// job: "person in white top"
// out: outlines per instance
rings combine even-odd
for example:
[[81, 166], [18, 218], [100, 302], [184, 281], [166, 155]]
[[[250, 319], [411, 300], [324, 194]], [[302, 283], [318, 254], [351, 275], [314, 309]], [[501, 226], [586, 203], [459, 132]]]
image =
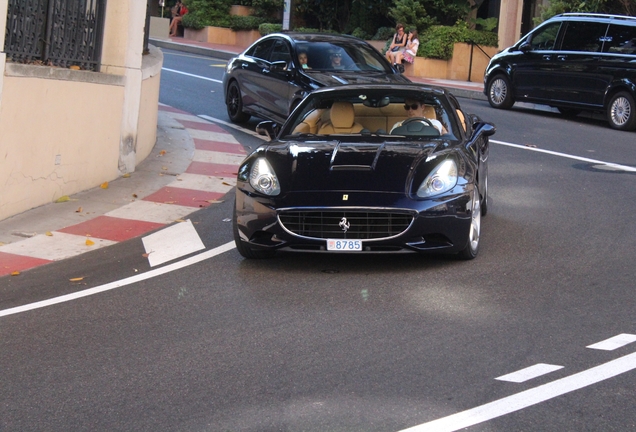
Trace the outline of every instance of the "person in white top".
[[[424, 107], [421, 102], [416, 100], [410, 99], [406, 99], [404, 107], [407, 112], [407, 119], [416, 117], [425, 118], [438, 130], [440, 134], [444, 134], [444, 129], [442, 124], [439, 120], [427, 118], [424, 114]], [[397, 123], [391, 128], [391, 132], [398, 127], [403, 126], [401, 125], [405, 122], [403, 121]]]
[[413, 29], [409, 31], [407, 38], [407, 42], [404, 50], [399, 52], [395, 53], [395, 60], [398, 66], [402, 63], [402, 59], [410, 63], [413, 63], [420, 43], [418, 37], [417, 29]]

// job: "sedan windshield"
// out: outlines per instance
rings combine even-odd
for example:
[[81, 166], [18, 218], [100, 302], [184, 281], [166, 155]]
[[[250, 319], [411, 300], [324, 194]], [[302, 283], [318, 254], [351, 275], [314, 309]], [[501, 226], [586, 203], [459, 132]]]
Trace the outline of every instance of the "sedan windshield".
[[297, 49], [298, 53], [304, 53], [307, 58], [308, 69], [322, 70], [377, 71], [385, 73], [393, 73], [381, 56], [376, 50], [369, 46], [362, 44], [357, 44], [342, 42], [326, 42], [304, 41], [297, 41]]

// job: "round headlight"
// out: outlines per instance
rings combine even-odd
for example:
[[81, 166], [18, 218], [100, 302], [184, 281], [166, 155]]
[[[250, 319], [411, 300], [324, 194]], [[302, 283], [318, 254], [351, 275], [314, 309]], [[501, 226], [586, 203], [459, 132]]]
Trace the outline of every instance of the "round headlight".
[[424, 180], [419, 187], [417, 191], [417, 197], [426, 198], [444, 193], [454, 188], [457, 183], [458, 177], [457, 163], [452, 159], [446, 159], [434, 168], [428, 176]]
[[252, 168], [250, 176], [250, 184], [257, 191], [270, 196], [278, 195], [280, 192], [280, 186], [277, 177], [268, 161], [264, 158], [258, 158], [255, 162]]

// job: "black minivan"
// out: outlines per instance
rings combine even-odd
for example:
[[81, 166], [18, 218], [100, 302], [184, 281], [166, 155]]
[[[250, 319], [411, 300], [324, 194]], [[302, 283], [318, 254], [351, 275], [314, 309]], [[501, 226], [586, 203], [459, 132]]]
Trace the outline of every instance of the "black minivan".
[[557, 108], [562, 114], [574, 116], [583, 110], [604, 112], [612, 128], [623, 130], [636, 130], [636, 17], [583, 13], [566, 13], [554, 17], [546, 21], [522, 38], [517, 43], [494, 56], [486, 69], [484, 79], [484, 91], [492, 107], [505, 109], [509, 108], [517, 101], [526, 101], [549, 105]]

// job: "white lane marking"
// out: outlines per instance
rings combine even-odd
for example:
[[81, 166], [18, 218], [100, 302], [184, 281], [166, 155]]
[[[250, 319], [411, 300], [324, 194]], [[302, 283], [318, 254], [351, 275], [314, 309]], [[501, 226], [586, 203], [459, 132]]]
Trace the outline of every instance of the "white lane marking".
[[[58, 231], [53, 231], [51, 236], [40, 234], [30, 238], [2, 246], [2, 251], [9, 253], [48, 260], [52, 261], [56, 261], [76, 256], [89, 251], [116, 244], [116, 241], [81, 235], [70, 234]], [[90, 246], [86, 244], [88, 238], [94, 243]]]
[[193, 162], [200, 162], [216, 164], [231, 165], [235, 165], [237, 170], [245, 158], [245, 154], [233, 153], [210, 151], [212, 150], [195, 150], [192, 159]]
[[[228, 132], [214, 132], [198, 129], [192, 128], [188, 128], [187, 130], [192, 138], [194, 138], [211, 141], [220, 142], [239, 145], [239, 142]], [[204, 124], [210, 124], [208, 121]]]
[[222, 81], [220, 80], [210, 78], [192, 74], [172, 69], [166, 68], [162, 68], [162, 70], [192, 77], [210, 81], [217, 83], [222, 83]]
[[209, 175], [201, 175], [197, 174], [183, 173], [178, 176], [178, 180], [170, 183], [168, 187], [180, 188], [200, 191], [226, 193], [233, 189], [236, 185], [236, 177], [213, 177]]
[[626, 345], [636, 341], [636, 335], [623, 333], [603, 341], [587, 346], [587, 348], [600, 350], [604, 350], [611, 351], [622, 347]]
[[[140, 199], [108, 212], [106, 216], [150, 222], [166, 224], [171, 223], [183, 218], [198, 209], [193, 209], [193, 207], [147, 201]], [[174, 183], [179, 183], [176, 181], [169, 184], [168, 186], [174, 187]]]
[[197, 116], [199, 117], [216, 123], [219, 123], [232, 128], [251, 135], [264, 141], [270, 141], [267, 137], [260, 135], [254, 131], [249, 130], [237, 125], [209, 116], [201, 114]]
[[576, 156], [558, 152], [532, 147], [495, 140], [490, 140], [490, 142], [497, 144], [508, 146], [525, 150], [538, 152], [585, 162], [590, 163], [603, 165], [617, 169], [623, 171], [632, 172], [636, 172], [636, 167], [634, 167], [608, 162], [587, 158]]
[[563, 368], [563, 366], [539, 363], [535, 365], [525, 368], [515, 372], [511, 373], [495, 378], [497, 380], [517, 383], [521, 383], [526, 381], [549, 373]]
[[157, 266], [200, 250], [205, 249], [205, 247], [190, 219], [186, 221], [176, 224], [147, 236], [142, 237], [142, 243], [148, 256], [148, 260], [151, 267]]
[[622, 357], [570, 376], [476, 407], [471, 409], [403, 430], [402, 432], [419, 432], [432, 431], [437, 432], [454, 431], [481, 423], [528, 407], [605, 380], [627, 372], [636, 369], [636, 352]]
[[45, 300], [4, 310], [0, 310], [0, 317], [16, 314], [82, 298], [129, 285], [181, 269], [200, 262], [214, 257], [235, 248], [235, 243], [233, 241], [178, 262], [140, 274], [89, 289]]

